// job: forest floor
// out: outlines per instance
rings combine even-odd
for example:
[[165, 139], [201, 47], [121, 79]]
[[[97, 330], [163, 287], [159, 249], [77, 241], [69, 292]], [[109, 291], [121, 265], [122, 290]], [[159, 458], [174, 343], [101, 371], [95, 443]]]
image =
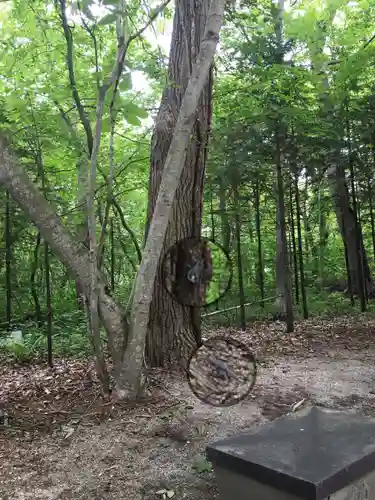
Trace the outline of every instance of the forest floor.
[[291, 411], [294, 405], [304, 400], [300, 407], [315, 404], [327, 407], [351, 409], [366, 414], [375, 414], [375, 350], [373, 343], [375, 332], [375, 318], [366, 315], [300, 322], [292, 335], [287, 335], [283, 323], [253, 324], [246, 332], [215, 330], [215, 334], [231, 334], [249, 346], [257, 354], [259, 372], [254, 390], [247, 400], [229, 408], [219, 408], [206, 405], [193, 395], [185, 379], [178, 372], [170, 373], [154, 372], [149, 396], [134, 407], [101, 400], [97, 383], [91, 374], [89, 362], [58, 360], [52, 370], [41, 364], [0, 367], [0, 410], [10, 421], [0, 429], [0, 500], [122, 500], [151, 500], [162, 499], [161, 490], [174, 492], [173, 499], [212, 500], [218, 498], [213, 474], [203, 462], [206, 444], [236, 433], [253, 430], [259, 425]]

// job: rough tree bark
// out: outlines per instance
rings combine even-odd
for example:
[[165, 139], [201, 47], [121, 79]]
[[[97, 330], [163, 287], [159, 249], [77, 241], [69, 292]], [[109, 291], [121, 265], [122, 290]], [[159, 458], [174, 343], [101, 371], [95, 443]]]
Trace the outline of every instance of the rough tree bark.
[[[364, 247], [362, 230], [360, 225], [356, 218], [357, 217], [350, 204], [350, 197], [346, 180], [344, 166], [336, 165], [328, 170], [328, 177], [330, 181], [336, 216], [342, 237], [346, 244], [351, 285], [353, 294], [359, 296], [361, 286], [360, 279], [361, 273], [363, 273], [364, 283], [366, 290], [366, 295], [372, 298], [374, 286], [369, 266], [366, 252]], [[358, 259], [357, 244], [359, 235], [360, 259]], [[363, 269], [358, 268], [358, 264], [362, 264]], [[359, 233], [357, 236], [357, 228]]]
[[224, 9], [225, 0], [211, 0], [205, 31], [200, 48], [183, 100], [166, 160], [153, 215], [149, 228], [142, 260], [138, 273], [134, 289], [134, 299], [131, 313], [129, 339], [127, 348], [124, 358], [122, 384], [116, 388], [121, 397], [133, 397], [140, 393], [141, 389], [145, 346], [150, 316], [150, 312], [158, 265], [162, 253], [170, 219], [173, 212], [173, 206], [184, 168], [186, 156], [190, 142], [200, 98], [208, 77], [218, 41]]
[[[195, 117], [192, 132], [192, 139], [189, 144], [179, 186], [177, 190], [157, 272], [150, 312], [150, 316], [146, 347], [146, 359], [151, 366], [163, 366], [177, 356], [182, 362], [199, 341], [200, 312], [198, 308], [194, 310], [179, 303], [167, 292], [163, 282], [162, 269], [163, 259], [169, 248], [181, 239], [200, 236], [201, 230], [203, 189], [206, 156], [211, 110], [211, 98], [212, 80], [211, 74], [204, 86]], [[163, 93], [152, 139], [147, 227], [151, 224], [164, 167], [183, 99], [193, 67], [199, 52], [209, 9], [209, 0], [176, 0], [168, 72], [168, 83]]]
[[[331, 149], [331, 160], [327, 173], [331, 188], [331, 192], [337, 220], [344, 243], [348, 266], [348, 285], [350, 284], [352, 293], [359, 295], [361, 288], [361, 271], [358, 266], [363, 266], [363, 282], [367, 296], [373, 296], [374, 286], [369, 267], [365, 248], [364, 248], [362, 231], [360, 223], [357, 219], [357, 215], [350, 205], [350, 198], [345, 177], [345, 170], [343, 166], [347, 160], [341, 153], [342, 149], [342, 136], [348, 131], [342, 131], [335, 125], [331, 130], [332, 137], [336, 137], [336, 143]], [[322, 74], [322, 83], [323, 91], [320, 97], [322, 118], [327, 117], [327, 123], [338, 123], [332, 115], [333, 110], [329, 98], [330, 84], [326, 73], [319, 58], [323, 52], [327, 36], [327, 26], [331, 26], [337, 10], [332, 7], [329, 20], [319, 25], [319, 43], [315, 43], [315, 50], [311, 50], [311, 60], [313, 61], [315, 70], [318, 75]], [[360, 250], [360, 258], [358, 259], [357, 246]]]
[[[279, 317], [286, 321], [288, 333], [293, 331], [294, 318], [293, 314], [292, 291], [292, 287], [286, 230], [286, 226], [284, 184], [284, 174], [285, 158], [284, 153], [286, 133], [286, 128], [282, 123], [282, 118], [278, 117], [275, 128], [275, 154], [276, 176], [276, 262], [276, 284], [277, 292], [279, 296], [276, 302], [279, 310]], [[282, 65], [284, 60], [283, 35], [284, 9], [284, 0], [278, 0], [275, 18], [275, 31], [277, 50], [275, 61], [277, 64]], [[278, 98], [280, 102], [277, 105], [281, 106], [283, 101]]]

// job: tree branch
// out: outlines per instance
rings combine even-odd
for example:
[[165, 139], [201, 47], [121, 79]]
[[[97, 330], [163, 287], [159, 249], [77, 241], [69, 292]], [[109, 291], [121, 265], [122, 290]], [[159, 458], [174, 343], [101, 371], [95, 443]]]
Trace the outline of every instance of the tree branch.
[[126, 221], [122, 210], [121, 207], [115, 198], [113, 196], [112, 201], [112, 203], [115, 208], [117, 211], [120, 217], [123, 228], [126, 230], [130, 237], [135, 247], [137, 255], [139, 265], [142, 259], [142, 254], [141, 249], [138, 242], [135, 234]]
[[200, 45], [200, 49], [184, 96], [165, 163], [154, 212], [148, 233], [140, 267], [137, 274], [134, 287], [134, 296], [130, 322], [130, 335], [124, 359], [122, 376], [117, 380], [117, 390], [120, 396], [133, 396], [139, 394], [142, 384], [142, 372], [144, 360], [144, 351], [150, 316], [150, 310], [157, 271], [176, 194], [184, 166], [192, 129], [196, 119], [196, 111], [203, 88], [206, 83], [219, 39], [219, 33], [224, 12], [225, 0], [211, 0], [205, 28], [205, 32]]
[[73, 39], [70, 27], [69, 27], [66, 14], [66, 0], [59, 0], [60, 6], [60, 11], [59, 13], [63, 30], [67, 45], [67, 63], [69, 76], [69, 80], [73, 98], [76, 105], [81, 122], [86, 134], [88, 151], [90, 157], [91, 157], [93, 146], [93, 135], [90, 122], [80, 98], [76, 84], [73, 59]]
[[[9, 190], [12, 197], [24, 212], [27, 218], [35, 224], [42, 236], [60, 260], [64, 263], [73, 279], [78, 280], [82, 287], [86, 296], [90, 295], [91, 287], [90, 260], [87, 250], [68, 230], [57, 215], [51, 204], [47, 202], [36, 187], [31, 181], [22, 167], [17, 162], [6, 141], [0, 136], [0, 184]], [[99, 284], [99, 312], [108, 336], [108, 343], [112, 359], [116, 365], [120, 363], [124, 346], [126, 342], [127, 329], [123, 311], [115, 301], [105, 293], [107, 283], [104, 275], [100, 275]]]
[[130, 37], [126, 37], [125, 31], [118, 33], [118, 51], [115, 66], [111, 74], [107, 83], [101, 87], [99, 94], [102, 98], [98, 104], [98, 112], [101, 108], [101, 114], [97, 114], [96, 132], [95, 137], [93, 152], [91, 159], [91, 169], [93, 168], [99, 149], [104, 99], [106, 93], [109, 88], [114, 85], [112, 98], [109, 109], [110, 115], [111, 132], [110, 141], [110, 172], [107, 185], [108, 189], [107, 196], [107, 202], [104, 220], [101, 229], [101, 233], [98, 246], [98, 259], [104, 244], [106, 228], [109, 219], [110, 201], [112, 197], [113, 179], [114, 136], [115, 122], [114, 108], [120, 81], [123, 70], [125, 57], [130, 44], [134, 40], [139, 37], [164, 9], [169, 4], [171, 0], [165, 0], [154, 12], [145, 25]]

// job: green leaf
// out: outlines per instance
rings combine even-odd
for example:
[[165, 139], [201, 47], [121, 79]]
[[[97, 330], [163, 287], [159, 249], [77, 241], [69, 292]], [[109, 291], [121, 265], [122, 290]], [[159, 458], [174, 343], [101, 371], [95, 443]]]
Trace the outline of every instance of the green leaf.
[[125, 59], [124, 64], [124, 66], [130, 69], [134, 69], [134, 64], [130, 61], [127, 59]]
[[119, 89], [123, 91], [127, 91], [132, 89], [132, 83], [131, 74], [129, 73], [125, 73], [123, 77], [119, 84]]
[[102, 121], [102, 134], [109, 133], [111, 129], [111, 123], [109, 114], [105, 115], [104, 114]]
[[99, 20], [98, 25], [107, 25], [112, 23], [117, 20], [117, 13], [111, 13], [109, 14], [108, 14], [101, 19]]
[[141, 122], [139, 118], [133, 114], [128, 114], [124, 115], [125, 120], [131, 125], [138, 126], [142, 125], [141, 124]]
[[108, 6], [113, 6], [111, 5], [116, 6], [118, 4], [118, 0], [102, 0], [102, 4]]
[[212, 463], [203, 458], [196, 460], [192, 467], [198, 474], [200, 474], [213, 471], [212, 470]]
[[160, 10], [160, 7], [156, 7], [158, 8], [154, 8], [149, 11], [149, 18], [153, 18]]
[[91, 12], [90, 7], [93, 3], [93, 0], [85, 0], [82, 2], [81, 9], [82, 11], [85, 16], [91, 20], [95, 20], [95, 18]]
[[93, 0], [83, 0], [81, 4], [81, 8], [83, 9], [87, 9], [89, 6], [93, 4]]
[[135, 115], [137, 117], [142, 118], [144, 119], [148, 117], [148, 113], [143, 109], [138, 106], [132, 102], [129, 102], [125, 104], [123, 108], [123, 112], [125, 116], [125, 118], [127, 114], [131, 115]]

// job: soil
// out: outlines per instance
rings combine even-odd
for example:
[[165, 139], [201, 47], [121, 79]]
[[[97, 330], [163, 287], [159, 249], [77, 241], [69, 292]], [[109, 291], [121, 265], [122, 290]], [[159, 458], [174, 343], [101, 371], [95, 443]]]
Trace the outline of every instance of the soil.
[[292, 335], [285, 333], [285, 326], [280, 323], [252, 325], [246, 332], [216, 330], [206, 333], [206, 337], [225, 334], [239, 339], [255, 352], [258, 362], [258, 377], [253, 391], [244, 401], [228, 408], [213, 407], [198, 400], [191, 391], [185, 377], [178, 371], [165, 372], [154, 370], [150, 373], [149, 395], [135, 405], [121, 404], [100, 398], [99, 388], [88, 361], [56, 360], [53, 370], [41, 363], [23, 366], [1, 366], [0, 409], [4, 424], [0, 429], [0, 500], [149, 500], [162, 498], [161, 490], [173, 492], [173, 498], [191, 500], [213, 500], [218, 498], [214, 475], [203, 461], [206, 444], [240, 432], [251, 431], [268, 421], [307, 405], [318, 405], [370, 414], [375, 413], [375, 350], [372, 345], [375, 329], [375, 320], [367, 315], [300, 322]]

